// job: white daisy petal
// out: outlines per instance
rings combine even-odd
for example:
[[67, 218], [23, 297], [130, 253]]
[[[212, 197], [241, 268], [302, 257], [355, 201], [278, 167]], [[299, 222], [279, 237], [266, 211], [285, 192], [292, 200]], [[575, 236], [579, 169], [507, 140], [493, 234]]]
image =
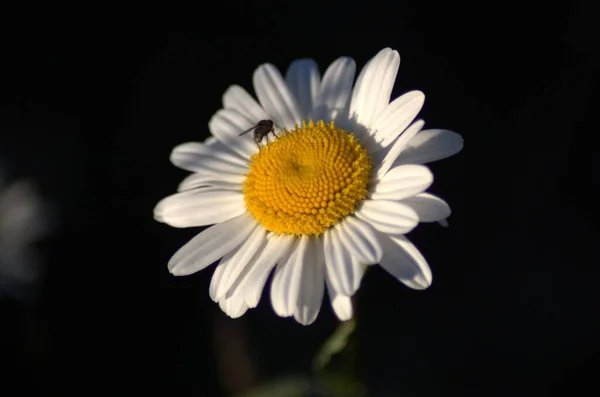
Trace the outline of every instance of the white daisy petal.
[[210, 186], [221, 187], [222, 185], [223, 190], [241, 190], [242, 184], [246, 178], [246, 174], [239, 174], [221, 173], [217, 175], [214, 173], [206, 173], [201, 171], [199, 172], [190, 174], [183, 179], [178, 186], [178, 191], [185, 191], [204, 186]]
[[402, 133], [394, 143], [387, 153], [377, 169], [377, 179], [382, 179], [392, 166], [396, 166], [395, 162], [396, 160], [406, 148], [408, 144], [418, 133], [424, 125], [424, 120], [417, 120]]
[[226, 109], [231, 109], [236, 111], [244, 116], [249, 120], [253, 121], [256, 123], [260, 120], [271, 118], [255, 99], [243, 88], [238, 85], [231, 85], [224, 94], [222, 98], [223, 107]]
[[154, 217], [157, 221], [169, 224], [170, 226], [182, 228], [189, 227], [203, 226], [222, 222], [235, 217], [245, 212], [244, 195], [240, 192], [223, 190], [219, 191], [204, 191], [197, 189], [174, 194], [163, 199], [154, 207]]
[[247, 118], [237, 111], [230, 109], [221, 109], [212, 116], [209, 122], [209, 128], [212, 134], [218, 138], [223, 144], [244, 158], [249, 159], [252, 154], [257, 151], [257, 145], [253, 142], [251, 134], [247, 134], [251, 137], [241, 137], [238, 135], [257, 124], [257, 121], [251, 120]]
[[370, 225], [362, 220], [352, 216], [347, 216], [340, 224], [340, 237], [345, 247], [356, 260], [362, 265], [371, 265], [379, 262], [383, 253], [381, 245], [378, 239], [377, 233], [372, 229]]
[[346, 296], [340, 295], [335, 295], [331, 301], [334, 312], [340, 321], [347, 321], [351, 319], [353, 315], [353, 310], [351, 298]]
[[424, 289], [430, 286], [432, 281], [432, 273], [425, 259], [414, 245], [405, 236], [382, 236], [382, 242], [384, 249], [384, 254], [379, 264], [388, 272], [410, 288], [417, 289]]
[[420, 222], [439, 222], [446, 223], [446, 227], [448, 222], [442, 222], [451, 215], [451, 208], [444, 200], [434, 195], [427, 193], [422, 193], [415, 196], [402, 200], [402, 202], [413, 209], [418, 215]]
[[263, 64], [256, 69], [253, 78], [254, 90], [260, 102], [268, 113], [280, 127], [290, 130], [301, 123], [302, 119], [300, 115], [299, 107], [277, 68], [270, 64]]
[[353, 259], [350, 250], [345, 247], [341, 239], [339, 227], [337, 225], [327, 230], [324, 234], [324, 251], [326, 266], [326, 273], [330, 279], [331, 285], [336, 292], [350, 297], [357, 289], [360, 284], [360, 281], [364, 272], [364, 265]]
[[209, 138], [205, 139], [203, 143], [207, 146], [210, 152], [224, 153], [228, 155], [227, 159], [231, 162], [237, 164], [243, 165], [247, 167], [250, 161], [250, 160], [246, 155], [242, 155], [238, 153], [230, 147], [216, 138], [212, 134]]
[[296, 238], [283, 235], [277, 235], [267, 240], [267, 244], [264, 249], [260, 252], [260, 256], [256, 260], [245, 279], [245, 300], [247, 305], [251, 308], [257, 307], [259, 301], [265, 284], [271, 271], [275, 266], [279, 262], [287, 256]]
[[231, 164], [247, 168], [247, 159], [244, 159], [227, 148], [217, 140], [217, 141], [209, 144], [197, 142], [189, 142], [178, 145], [172, 150], [170, 157], [170, 161], [176, 166], [185, 170], [195, 172], [203, 169], [204, 164], [203, 162], [206, 157], [209, 156]]
[[[216, 301], [228, 300], [235, 295], [241, 295], [247, 307], [252, 308], [258, 304], [264, 286], [271, 271], [279, 259], [286, 254], [294, 239], [287, 236], [277, 236], [271, 239], [265, 239], [267, 231], [259, 227], [254, 232], [263, 234], [252, 245], [260, 243], [256, 250], [252, 248], [255, 253], [251, 260], [244, 263], [244, 259], [240, 257], [245, 250], [248, 255], [248, 249], [241, 247], [222, 258], [213, 277], [210, 288], [211, 298]], [[229, 285], [224, 285], [227, 278], [234, 281]], [[249, 240], [253, 239], [252, 235]]]
[[292, 257], [292, 260], [288, 262], [288, 269], [286, 272], [287, 277], [284, 278], [284, 283], [286, 307], [286, 312], [288, 316], [292, 316], [298, 303], [302, 281], [305, 270], [305, 264], [310, 260], [314, 260], [316, 253], [314, 252], [315, 248], [313, 244], [311, 244], [311, 237], [307, 236], [301, 236], [298, 246]]
[[352, 89], [352, 85], [355, 74], [356, 66], [355, 62], [352, 58], [344, 57], [340, 57], [333, 62], [324, 73], [320, 88], [319, 94], [315, 103], [311, 118], [314, 120], [322, 119], [326, 121], [334, 119], [340, 114], [347, 104]]
[[226, 257], [222, 257], [220, 261], [213, 274], [209, 288], [209, 296], [214, 302], [218, 302], [217, 295], [217, 291], [223, 277], [224, 272], [226, 267], [231, 264], [227, 261], [223, 259]]
[[[229, 190], [241, 192], [242, 188], [242, 183], [245, 178], [245, 175], [239, 175], [239, 178], [231, 180], [229, 178], [224, 180], [219, 178], [219, 177], [202, 173], [193, 173], [184, 178], [178, 186], [177, 191], [180, 192], [191, 190], [197, 188], [202, 189], [202, 191], [206, 191]], [[233, 175], [237, 174], [228, 174]]]
[[433, 175], [427, 167], [420, 165], [401, 165], [390, 170], [376, 185], [369, 197], [374, 200], [399, 200], [416, 195], [426, 190], [433, 183]]
[[[214, 136], [212, 135], [208, 137], [202, 142], [206, 145], [209, 146], [219, 144], [220, 141]], [[225, 148], [224, 144], [222, 147]]]
[[222, 310], [230, 317], [234, 319], [242, 316], [248, 310], [248, 306], [245, 303], [242, 295], [235, 295], [231, 297], [220, 301], [219, 300], [219, 305]]
[[340, 321], [346, 321], [351, 319], [353, 315], [353, 308], [352, 304], [351, 297], [342, 295], [335, 291], [331, 286], [331, 282], [328, 276], [326, 275], [325, 279], [328, 293], [334, 312]]
[[174, 148], [170, 157], [170, 161], [176, 166], [185, 170], [193, 172], [201, 171], [206, 172], [212, 171], [216, 174], [222, 173], [243, 174], [249, 171], [247, 164], [238, 161], [238, 157], [222, 152], [216, 151], [201, 143], [195, 142], [188, 142]]
[[298, 59], [291, 63], [286, 73], [286, 82], [293, 97], [297, 99], [301, 116], [304, 120], [307, 118], [319, 93], [320, 79], [320, 75], [318, 67], [315, 61], [311, 59]]
[[443, 159], [451, 156], [461, 151], [463, 147], [463, 138], [458, 134], [449, 130], [437, 129], [428, 129], [420, 132], [410, 141], [405, 149], [398, 158], [395, 164], [423, 164]]
[[[282, 281], [282, 278], [284, 274], [285, 267], [292, 257], [297, 249], [299, 241], [297, 238], [292, 238], [292, 244], [286, 254], [279, 260], [275, 269], [271, 284], [270, 293], [270, 298], [273, 309], [278, 316], [283, 316], [282, 313], [286, 313], [287, 308], [285, 298], [285, 294], [284, 285]], [[278, 280], [277, 283], [274, 281]]]
[[302, 274], [303, 263], [307, 255], [310, 237], [304, 236], [299, 238], [286, 261], [278, 264], [273, 278], [271, 290], [271, 299], [274, 310], [279, 316], [286, 317], [292, 316], [296, 307]]
[[408, 233], [418, 225], [419, 221], [419, 217], [416, 211], [407, 204], [400, 203], [396, 201], [386, 200], [364, 200], [360, 207], [356, 212], [357, 217], [365, 221], [381, 232], [395, 235]]
[[375, 141], [379, 143], [382, 147], [386, 147], [392, 143], [413, 121], [420, 111], [424, 103], [425, 97], [421, 91], [411, 91], [399, 97], [389, 104], [375, 119], [372, 129]]
[[234, 288], [234, 284], [239, 284], [243, 277], [249, 266], [253, 265], [252, 260], [258, 251], [264, 246], [266, 234], [266, 230], [260, 226], [255, 228], [248, 238], [237, 249], [230, 252], [224, 256], [223, 261], [230, 263], [225, 268], [224, 273], [221, 277], [221, 281], [217, 288], [215, 299], [218, 301], [231, 291], [229, 290]]
[[312, 324], [317, 318], [322, 303], [324, 292], [324, 262], [322, 241], [317, 237], [309, 238], [309, 246], [307, 249], [305, 261], [302, 265], [303, 269], [297, 302], [293, 317], [300, 323], [304, 325]]
[[244, 213], [236, 217], [210, 227], [193, 238], [173, 255], [168, 264], [169, 271], [174, 275], [181, 276], [192, 274], [205, 268], [214, 262], [239, 246], [248, 236], [257, 225], [256, 221], [247, 213]]
[[366, 64], [358, 78], [353, 91], [350, 108], [350, 117], [355, 119], [357, 123], [370, 127], [375, 119], [384, 109], [388, 104], [400, 63], [400, 57], [397, 51], [387, 48], [382, 50], [372, 59]]
[[244, 165], [248, 165], [249, 158], [241, 155], [233, 150], [233, 149], [217, 139], [217, 138], [211, 135], [210, 137], [204, 140], [203, 144], [207, 146], [211, 152], [227, 153], [226, 154], [230, 155], [229, 160], [234, 163]]

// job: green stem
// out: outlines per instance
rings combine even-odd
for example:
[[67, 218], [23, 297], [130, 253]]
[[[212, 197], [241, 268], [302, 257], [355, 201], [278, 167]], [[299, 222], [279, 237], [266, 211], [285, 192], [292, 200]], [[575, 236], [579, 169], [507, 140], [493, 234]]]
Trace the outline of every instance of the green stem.
[[[354, 357], [354, 346], [352, 335], [356, 327], [356, 316], [353, 316], [349, 321], [340, 322], [332, 334], [326, 340], [318, 351], [313, 360], [313, 365], [312, 367], [313, 373], [318, 374], [323, 373], [326, 368], [331, 361], [333, 356], [340, 353], [345, 349], [349, 353], [350, 363], [350, 367], [353, 367]], [[356, 307], [356, 302], [354, 297], [353, 300], [353, 307]]]

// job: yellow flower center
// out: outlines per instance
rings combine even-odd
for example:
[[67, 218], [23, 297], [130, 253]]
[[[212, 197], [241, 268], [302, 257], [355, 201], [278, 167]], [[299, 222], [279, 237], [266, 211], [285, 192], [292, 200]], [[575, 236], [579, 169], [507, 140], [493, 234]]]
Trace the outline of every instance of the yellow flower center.
[[244, 183], [243, 190], [247, 209], [267, 230], [280, 234], [309, 235], [319, 235], [342, 219], [355, 211], [358, 203], [367, 196], [371, 167], [371, 161], [366, 151], [352, 134], [336, 127], [333, 122], [326, 124], [322, 121], [315, 123], [311, 121], [269, 143], [251, 157], [250, 171]]

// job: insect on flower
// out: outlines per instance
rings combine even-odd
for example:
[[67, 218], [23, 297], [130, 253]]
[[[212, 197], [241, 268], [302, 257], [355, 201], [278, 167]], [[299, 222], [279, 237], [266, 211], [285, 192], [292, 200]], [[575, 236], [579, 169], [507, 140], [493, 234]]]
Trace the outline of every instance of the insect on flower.
[[272, 120], [266, 120], [261, 120], [254, 126], [250, 128], [239, 134], [241, 136], [251, 131], [254, 131], [254, 135], [253, 137], [254, 141], [260, 149], [260, 143], [265, 136], [267, 139], [267, 145], [268, 143], [268, 134], [271, 133], [277, 138], [279, 137], [275, 133], [274, 124]]

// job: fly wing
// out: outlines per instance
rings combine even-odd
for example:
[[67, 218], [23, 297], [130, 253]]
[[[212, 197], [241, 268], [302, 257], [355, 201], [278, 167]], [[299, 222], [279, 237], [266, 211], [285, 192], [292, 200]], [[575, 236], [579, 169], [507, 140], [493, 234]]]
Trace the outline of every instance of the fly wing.
[[254, 130], [254, 128], [255, 130], [257, 126], [256, 125], [246, 130], [239, 134], [239, 136], [241, 136], [249, 132]]

